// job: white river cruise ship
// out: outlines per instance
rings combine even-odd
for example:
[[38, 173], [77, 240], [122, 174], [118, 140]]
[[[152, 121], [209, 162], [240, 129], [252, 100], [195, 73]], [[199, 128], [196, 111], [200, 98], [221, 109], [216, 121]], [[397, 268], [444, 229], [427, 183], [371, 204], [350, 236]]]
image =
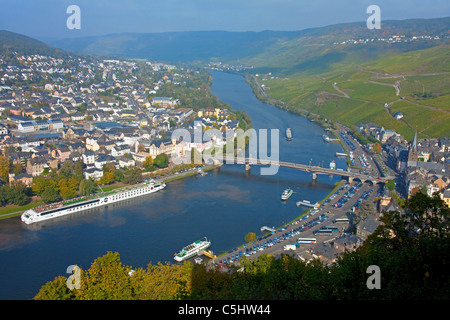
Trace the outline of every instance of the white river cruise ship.
[[117, 202], [156, 192], [165, 188], [167, 186], [163, 183], [150, 183], [146, 182], [135, 186], [123, 188], [112, 193], [108, 194], [103, 193], [93, 197], [88, 197], [80, 201], [76, 199], [68, 201], [64, 204], [63, 203], [53, 204], [46, 206], [34, 208], [26, 211], [21, 215], [21, 219], [25, 224], [30, 224], [67, 215]]
[[182, 249], [179, 253], [175, 254], [174, 259], [175, 261], [180, 262], [190, 258], [196, 255], [202, 251], [208, 248], [211, 244], [211, 242], [205, 237], [204, 239], [198, 240], [187, 246]]

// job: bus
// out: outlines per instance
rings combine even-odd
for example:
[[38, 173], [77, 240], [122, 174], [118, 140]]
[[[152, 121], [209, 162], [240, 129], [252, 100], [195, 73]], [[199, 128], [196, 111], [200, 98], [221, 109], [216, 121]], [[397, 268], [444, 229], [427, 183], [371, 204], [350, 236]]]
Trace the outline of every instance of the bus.
[[302, 244], [316, 244], [316, 238], [298, 238], [297, 243]]
[[339, 219], [335, 219], [334, 218], [333, 223], [349, 223], [349, 219], [347, 218], [337, 218]]
[[332, 230], [324, 229], [320, 229], [313, 232], [316, 235], [332, 235], [333, 230], [332, 232]]
[[326, 230], [337, 231], [339, 231], [339, 228], [336, 226], [325, 226], [320, 229]]

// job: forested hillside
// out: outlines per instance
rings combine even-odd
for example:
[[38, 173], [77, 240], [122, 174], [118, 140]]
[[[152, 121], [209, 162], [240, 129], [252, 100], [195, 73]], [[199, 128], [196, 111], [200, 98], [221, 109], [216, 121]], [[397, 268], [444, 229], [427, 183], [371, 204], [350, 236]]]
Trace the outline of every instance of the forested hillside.
[[68, 51], [55, 48], [40, 41], [20, 34], [3, 30], [0, 30], [0, 54], [5, 56], [9, 56], [12, 52], [16, 52], [19, 54], [23, 54], [30, 55], [37, 54], [42, 55], [51, 56], [55, 58], [66, 58], [71, 55], [76, 55], [78, 54], [66, 52]]

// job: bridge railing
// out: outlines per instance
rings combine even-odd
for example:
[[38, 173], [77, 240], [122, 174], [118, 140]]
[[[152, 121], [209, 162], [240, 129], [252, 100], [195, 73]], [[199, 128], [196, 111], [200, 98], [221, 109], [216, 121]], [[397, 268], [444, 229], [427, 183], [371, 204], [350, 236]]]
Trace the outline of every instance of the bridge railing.
[[[318, 174], [337, 175], [360, 179], [363, 180], [379, 180], [384, 182], [390, 179], [393, 179], [393, 177], [369, 177], [368, 175], [360, 174], [353, 172], [346, 171], [320, 167], [321, 166], [314, 166], [283, 161], [276, 161], [275, 165], [286, 167], [294, 168]], [[234, 161], [239, 164], [262, 165], [269, 165], [274, 164], [273, 160], [267, 159], [260, 159], [248, 157], [247, 158], [239, 157], [232, 157], [227, 159], [235, 160]]]

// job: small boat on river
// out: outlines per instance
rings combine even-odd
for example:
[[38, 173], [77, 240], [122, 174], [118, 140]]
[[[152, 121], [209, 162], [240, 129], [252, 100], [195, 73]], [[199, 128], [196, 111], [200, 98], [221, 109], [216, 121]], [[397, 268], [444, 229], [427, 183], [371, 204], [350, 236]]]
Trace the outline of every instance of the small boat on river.
[[290, 128], [287, 128], [286, 131], [286, 137], [287, 141], [291, 141], [292, 139], [292, 132]]
[[293, 192], [293, 190], [289, 188], [285, 190], [284, 191], [281, 196], [282, 201], [283, 200], [287, 200], [292, 196]]

